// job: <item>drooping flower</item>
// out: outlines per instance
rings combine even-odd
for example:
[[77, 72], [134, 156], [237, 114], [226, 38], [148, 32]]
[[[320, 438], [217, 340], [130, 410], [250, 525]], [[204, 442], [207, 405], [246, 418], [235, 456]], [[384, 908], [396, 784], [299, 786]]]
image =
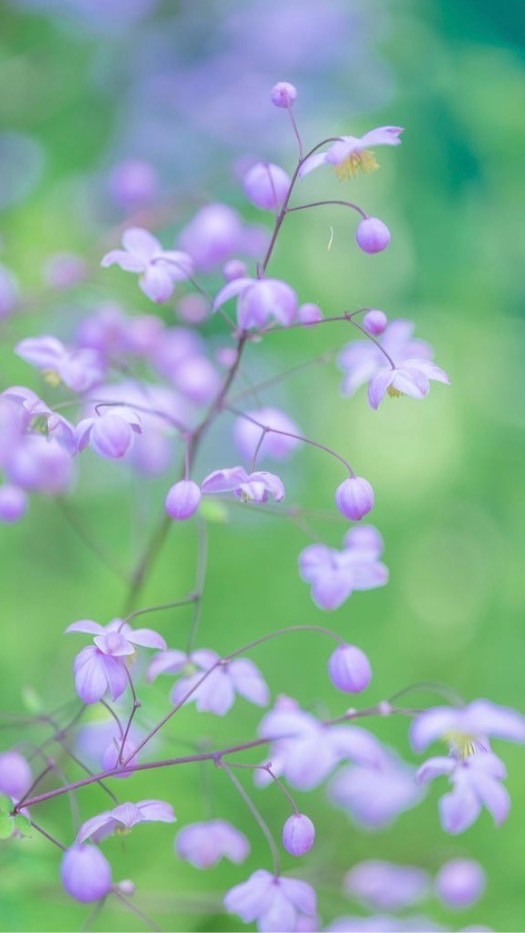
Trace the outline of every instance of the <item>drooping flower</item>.
[[142, 432], [142, 423], [138, 414], [133, 409], [123, 406], [109, 407], [97, 412], [97, 416], [83, 419], [77, 424], [76, 433], [78, 449], [80, 452], [90, 445], [97, 454], [106, 459], [120, 459], [126, 456], [132, 446], [136, 435]]
[[103, 854], [94, 845], [81, 845], [75, 844], [65, 852], [61, 866], [61, 876], [63, 885], [67, 893], [81, 903], [90, 903], [99, 900], [109, 894], [112, 888], [111, 866]]
[[131, 830], [137, 823], [148, 822], [175, 822], [176, 818], [172, 806], [162, 800], [144, 800], [136, 804], [129, 802], [117, 806], [94, 817], [82, 824], [77, 834], [76, 843], [80, 845], [89, 839], [94, 842], [99, 842], [108, 836], [114, 833], [122, 835]]
[[75, 688], [82, 701], [89, 704], [99, 701], [108, 690], [114, 700], [124, 692], [129, 683], [127, 664], [136, 654], [135, 646], [163, 649], [167, 648], [165, 641], [157, 632], [146, 628], [133, 630], [129, 624], [119, 619], [114, 619], [105, 627], [91, 620], [80, 620], [67, 627], [66, 632], [79, 632], [93, 635], [94, 645], [84, 648], [76, 657], [74, 662]]
[[427, 396], [430, 390], [430, 384], [431, 380], [450, 385], [450, 380], [446, 372], [429, 360], [423, 359], [409, 359], [399, 366], [381, 369], [370, 382], [368, 394], [370, 406], [376, 410], [386, 393], [391, 397], [406, 395], [416, 399], [421, 399]]
[[439, 739], [443, 739], [452, 745], [452, 753], [459, 757], [465, 757], [475, 754], [476, 750], [485, 751], [491, 750], [486, 738], [490, 736], [525, 744], [525, 716], [510, 708], [500, 706], [484, 699], [478, 699], [462, 707], [436, 707], [423, 711], [413, 720], [410, 730], [410, 741], [415, 751], [420, 752], [427, 748], [429, 744]]
[[430, 876], [426, 871], [418, 867], [407, 865], [398, 865], [390, 862], [378, 860], [366, 860], [356, 865], [344, 876], [344, 887], [347, 892], [370, 908], [382, 910], [396, 910], [412, 906], [430, 893]]
[[42, 336], [22, 340], [15, 346], [15, 352], [24, 360], [41, 371], [48, 382], [52, 385], [57, 386], [62, 382], [75, 392], [85, 392], [101, 382], [105, 373], [104, 361], [96, 351], [91, 349], [69, 349], [59, 340], [52, 336]]
[[273, 320], [285, 327], [290, 325], [297, 319], [299, 304], [297, 296], [292, 287], [285, 282], [277, 279], [267, 278], [258, 279], [252, 278], [236, 278], [225, 285], [216, 296], [213, 306], [214, 312], [232, 298], [237, 296], [237, 321], [240, 328], [244, 330], [265, 327]]
[[186, 280], [193, 275], [194, 267], [192, 257], [185, 252], [174, 250], [164, 250], [158, 239], [145, 229], [136, 227], [126, 229], [122, 237], [123, 250], [112, 250], [103, 257], [101, 264], [105, 268], [117, 263], [123, 271], [140, 273], [139, 286], [146, 296], [158, 303], [166, 302], [173, 294], [177, 282]]
[[214, 819], [204, 822], [200, 822], [187, 825], [178, 833], [175, 842], [175, 849], [179, 857], [188, 862], [197, 868], [204, 869], [216, 865], [223, 857], [236, 864], [242, 863], [248, 856], [250, 849], [250, 845], [246, 836], [230, 823], [220, 819]]
[[444, 795], [439, 802], [440, 820], [444, 830], [455, 835], [463, 832], [476, 821], [484, 806], [488, 809], [497, 826], [504, 822], [510, 809], [510, 797], [502, 782], [506, 776], [506, 769], [500, 758], [488, 751], [481, 750], [464, 758], [450, 757], [435, 757], [428, 760], [422, 765], [417, 774], [417, 780], [422, 783], [427, 783], [440, 776], [448, 776], [453, 787], [452, 791]]
[[378, 145], [399, 145], [401, 141], [398, 136], [404, 131], [401, 127], [387, 126], [374, 129], [360, 137], [348, 136], [342, 136], [325, 151], [313, 154], [304, 161], [299, 172], [300, 177], [303, 177], [319, 166], [325, 164], [333, 165], [338, 178], [345, 180], [356, 176], [359, 170], [365, 173], [375, 170], [378, 166], [374, 153], [369, 151], [369, 147], [374, 147]]
[[[296, 702], [287, 697], [280, 697], [272, 710], [264, 716], [259, 726], [259, 735], [273, 741], [269, 757], [272, 763], [272, 772], [277, 775], [283, 775], [292, 786], [302, 790], [309, 790], [319, 785], [341, 761], [350, 760], [375, 767], [380, 765], [384, 756], [382, 745], [368, 730], [352, 725], [325, 724], [311, 714], [301, 709]], [[257, 772], [255, 778], [257, 785], [267, 785], [272, 778], [263, 770]]]
[[[269, 701], [269, 689], [256, 665], [251, 660], [241, 658], [223, 662], [216, 652], [206, 649], [200, 649], [189, 654], [176, 650], [166, 651], [156, 656], [150, 664], [148, 671], [148, 679], [153, 680], [163, 673], [184, 675], [175, 685], [171, 693], [171, 700], [176, 705], [182, 702], [188, 693], [187, 702], [195, 701], [197, 709], [201, 712], [210, 712], [216, 715], [225, 715], [233, 705], [237, 694], [258, 706], [266, 706]], [[202, 677], [209, 670], [208, 676]]]
[[314, 889], [306, 882], [274, 875], [265, 870], [261, 869], [254, 872], [247, 881], [234, 887], [227, 892], [224, 901], [227, 912], [237, 914], [246, 923], [257, 922], [257, 928], [264, 933], [295, 930], [297, 921], [301, 915], [314, 916], [316, 912], [316, 895]]
[[300, 856], [304, 855], [311, 850], [315, 840], [315, 826], [309, 817], [301, 813], [293, 813], [286, 821], [283, 827], [282, 836], [283, 847], [291, 854], [295, 856]]
[[384, 564], [379, 561], [383, 548], [382, 538], [371, 525], [349, 531], [343, 540], [344, 548], [340, 551], [321, 544], [311, 544], [299, 554], [299, 566], [302, 579], [312, 585], [312, 598], [319, 607], [326, 610], [336, 609], [356, 590], [365, 590], [385, 585], [388, 579], [388, 571]]
[[203, 494], [221, 494], [231, 492], [243, 502], [264, 503], [271, 498], [278, 502], [285, 498], [284, 486], [278, 475], [265, 471], [258, 471], [248, 474], [242, 466], [213, 471], [201, 482], [201, 490]]

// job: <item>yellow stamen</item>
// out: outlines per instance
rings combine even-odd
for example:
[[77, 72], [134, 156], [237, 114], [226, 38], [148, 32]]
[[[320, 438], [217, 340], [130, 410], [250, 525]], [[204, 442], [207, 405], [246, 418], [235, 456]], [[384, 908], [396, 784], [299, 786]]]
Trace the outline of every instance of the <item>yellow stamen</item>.
[[62, 381], [59, 375], [56, 371], [52, 370], [43, 370], [42, 373], [44, 380], [53, 387], [56, 387], [60, 385]]
[[131, 833], [131, 828], [127, 827], [123, 824], [119, 824], [114, 830], [114, 834], [121, 837], [126, 836]]
[[444, 738], [453, 748], [455, 752], [460, 758], [465, 759], [476, 754], [476, 743], [473, 737], [469, 735], [455, 732], [450, 732], [445, 735]]
[[392, 398], [396, 398], [400, 397], [404, 395], [405, 394], [391, 384], [387, 389], [387, 394]]
[[361, 150], [363, 151], [353, 152], [340, 163], [334, 166], [336, 175], [340, 181], [345, 181], [355, 177], [360, 170], [365, 174], [369, 173], [378, 169], [379, 165], [373, 152], [368, 150]]

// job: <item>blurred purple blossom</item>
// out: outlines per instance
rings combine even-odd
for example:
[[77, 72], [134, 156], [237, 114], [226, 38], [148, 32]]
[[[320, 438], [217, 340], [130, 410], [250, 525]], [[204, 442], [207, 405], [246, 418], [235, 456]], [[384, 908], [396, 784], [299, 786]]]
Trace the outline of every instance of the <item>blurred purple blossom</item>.
[[248, 857], [250, 846], [246, 836], [230, 823], [220, 819], [207, 820], [209, 821], [189, 824], [181, 829], [176, 837], [175, 848], [179, 857], [200, 869], [208, 868], [217, 864], [223, 857], [236, 864], [242, 863]]
[[[299, 556], [300, 575], [305, 582], [312, 584], [312, 598], [319, 607], [326, 610], [335, 610], [356, 590], [365, 590], [385, 585], [388, 579], [388, 571], [384, 564], [379, 561], [383, 548], [382, 538], [373, 526], [364, 526], [360, 529], [353, 529], [345, 535], [343, 542], [344, 548], [340, 551], [322, 544], [313, 544], [304, 549]], [[362, 530], [365, 534], [359, 534]]]
[[245, 923], [257, 922], [257, 928], [261, 931], [294, 931], [299, 914], [313, 916], [316, 912], [316, 897], [314, 889], [307, 882], [273, 875], [268, 871], [261, 869], [254, 872], [247, 881], [230, 889], [225, 896], [224, 903], [227, 912], [238, 914]]
[[112, 250], [103, 257], [101, 264], [104, 268], [116, 264], [125, 271], [140, 274], [139, 285], [144, 294], [156, 303], [162, 303], [168, 300], [174, 292], [177, 282], [186, 280], [192, 276], [195, 267], [191, 258], [186, 252], [164, 250], [156, 237], [143, 228], [131, 227], [124, 232], [122, 238], [123, 250]]

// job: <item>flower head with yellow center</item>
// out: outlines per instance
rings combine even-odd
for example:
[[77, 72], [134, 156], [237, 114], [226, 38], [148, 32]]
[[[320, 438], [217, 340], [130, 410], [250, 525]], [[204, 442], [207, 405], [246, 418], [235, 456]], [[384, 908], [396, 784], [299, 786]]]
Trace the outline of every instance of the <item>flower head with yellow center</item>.
[[301, 166], [299, 176], [303, 177], [322, 164], [329, 164], [334, 166], [337, 177], [344, 181], [354, 177], [361, 171], [366, 174], [375, 170], [379, 167], [374, 153], [370, 147], [381, 145], [400, 145], [399, 135], [404, 131], [399, 127], [388, 126], [374, 129], [360, 137], [348, 136], [339, 137], [325, 152], [316, 152], [306, 157]]

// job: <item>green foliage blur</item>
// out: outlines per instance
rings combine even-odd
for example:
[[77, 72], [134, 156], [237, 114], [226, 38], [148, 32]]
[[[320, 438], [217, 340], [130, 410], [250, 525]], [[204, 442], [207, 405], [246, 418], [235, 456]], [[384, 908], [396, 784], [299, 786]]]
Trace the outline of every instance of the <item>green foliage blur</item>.
[[[199, 644], [226, 652], [281, 625], [326, 623], [362, 647], [373, 661], [374, 681], [363, 701], [371, 704], [415, 683], [450, 683], [466, 700], [481, 696], [525, 712], [524, 631], [525, 497], [522, 492], [525, 458], [524, 185], [524, 4], [518, 0], [497, 4], [482, 0], [403, 0], [387, 5], [389, 22], [378, 51], [391, 72], [390, 100], [383, 109], [360, 114], [350, 126], [343, 111], [338, 126], [318, 124], [325, 135], [363, 132], [375, 125], [394, 124], [406, 127], [401, 148], [379, 152], [380, 172], [353, 181], [350, 197], [387, 222], [394, 234], [390, 250], [373, 258], [358, 252], [353, 241], [353, 219], [328, 209], [288, 218], [271, 271], [292, 281], [303, 300], [317, 301], [328, 315], [365, 305], [416, 320], [417, 336], [433, 342], [438, 363], [451, 374], [451, 388], [435, 384], [425, 403], [388, 399], [377, 413], [369, 410], [364, 392], [343, 400], [335, 365], [306, 369], [267, 397], [286, 404], [308, 435], [341, 451], [376, 488], [374, 522], [384, 534], [391, 581], [386, 589], [357, 594], [331, 617], [316, 609], [296, 571], [296, 555], [307, 542], [300, 528], [280, 517], [229, 510], [229, 521], [209, 524], [209, 560]], [[123, 275], [95, 272], [92, 288], [53, 301], [42, 291], [38, 271], [49, 254], [72, 249], [97, 262], [109, 240], [84, 219], [70, 194], [72, 178], [93, 171], [120, 119], [91, 81], [95, 56], [110, 55], [115, 37], [72, 35], [55, 20], [4, 4], [0, 11], [0, 126], [33, 135], [46, 149], [43, 179], [28, 197], [0, 215], [4, 260], [32, 298], [23, 315], [2, 324], [2, 388], [17, 382], [41, 388], [35, 374], [11, 353], [20, 337], [58, 331], [94, 298], [124, 296], [137, 311], [151, 314], [152, 306]], [[25, 522], [0, 529], [2, 633], [0, 708], [15, 715], [56, 709], [72, 698], [71, 660], [80, 642], [61, 633], [76, 618], [107, 621], [122, 610], [124, 587], [85, 545], [55, 502], [34, 499]], [[384, 858], [434, 869], [452, 855], [478, 858], [489, 874], [488, 890], [479, 905], [455, 919], [436, 903], [431, 914], [444, 924], [484, 923], [501, 931], [525, 926], [525, 749], [497, 746], [508, 767], [513, 806], [508, 823], [496, 830], [486, 812], [462, 837], [450, 838], [439, 827], [436, 802], [445, 784], [432, 789], [424, 803], [381, 834], [361, 833], [323, 801], [322, 790], [298, 800], [318, 824], [318, 842], [303, 877], [318, 877], [322, 918], [352, 912], [339, 887], [341, 874], [364, 857]], [[137, 884], [136, 905], [166, 930], [231, 930], [233, 921], [221, 912], [222, 892], [268, 862], [264, 839], [232, 787], [211, 767], [205, 772], [184, 768], [137, 775], [115, 790], [123, 799], [164, 798], [173, 803], [181, 824], [207, 817], [201, 791], [210, 783], [216, 812], [242, 825], [254, 848], [247, 865], [199, 873], [173, 856], [171, 827], [140, 826], [130, 838], [109, 840], [105, 847], [116, 879], [131, 877]], [[96, 465], [92, 457], [71, 500], [75, 518], [122, 564], [132, 566], [161, 511], [167, 480], [119, 482], [119, 465]], [[59, 853], [36, 833], [31, 839], [0, 843], [1, 930], [80, 930], [90, 912], [65, 897], [58, 882]], [[344, 712], [345, 700], [328, 685], [325, 663], [332, 646], [308, 633], [264, 645], [254, 655], [275, 693], [284, 692], [328, 716]], [[175, 527], [141, 598], [145, 606], [181, 597], [194, 585], [195, 529]], [[248, 365], [258, 367], [258, 353], [273, 372], [341, 347], [349, 338], [345, 324], [269, 338], [262, 349], [251, 347]], [[163, 751], [181, 755], [197, 733], [214, 743], [252, 738], [259, 714], [240, 702], [225, 722], [185, 710], [171, 727]], [[306, 449], [292, 500], [328, 510], [341, 476], [334, 461]], [[90, 924], [93, 930], [142, 930], [145, 922], [112, 900]], [[69, 802], [62, 798], [40, 809], [39, 821], [68, 845], [72, 840]], [[172, 647], [184, 645], [190, 610], [179, 609], [156, 621]], [[260, 808], [279, 836], [287, 805], [274, 787], [256, 794]], [[411, 761], [404, 722], [369, 723]], [[168, 678], [147, 689], [147, 724], [167, 710]], [[308, 183], [313, 196], [338, 197], [337, 181], [320, 171]], [[106, 806], [97, 788], [76, 795], [84, 820]], [[337, 547], [344, 523], [313, 521], [323, 538]], [[212, 198], [231, 183], [228, 166], [218, 153]], [[2, 724], [2, 749], [26, 738], [19, 728]], [[260, 219], [236, 191], [233, 197], [249, 219]], [[435, 699], [419, 690], [406, 703], [424, 705]], [[338, 875], [325, 868], [336, 851]], [[308, 111], [309, 101], [302, 96], [296, 114]], [[224, 443], [216, 433], [211, 442], [223, 453]], [[290, 130], [276, 115], [276, 132]]]

